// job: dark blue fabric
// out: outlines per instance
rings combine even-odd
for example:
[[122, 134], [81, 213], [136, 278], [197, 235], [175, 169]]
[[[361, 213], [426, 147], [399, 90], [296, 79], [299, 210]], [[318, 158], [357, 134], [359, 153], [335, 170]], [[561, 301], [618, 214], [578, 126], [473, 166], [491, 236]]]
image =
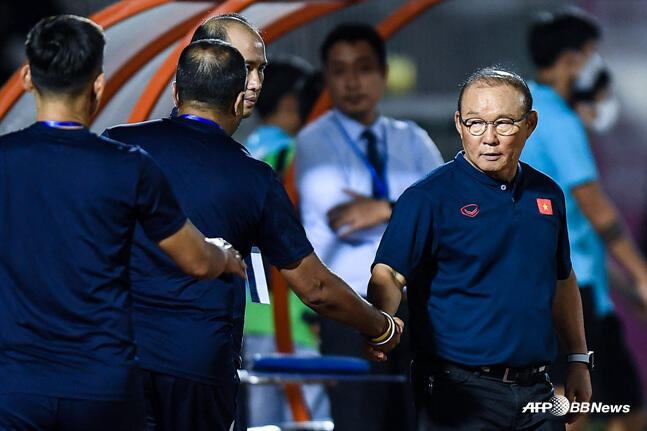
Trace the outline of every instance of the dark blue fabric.
[[421, 375], [416, 377], [414, 382], [419, 431], [462, 431], [485, 430], [561, 431], [565, 430], [564, 417], [547, 413], [524, 413], [523, 409], [528, 402], [548, 402], [555, 393], [547, 374], [537, 375], [533, 384], [527, 385], [510, 384], [481, 375], [477, 372], [450, 365], [442, 365], [430, 375]]
[[37, 123], [26, 129], [0, 137], [0, 304], [0, 392], [9, 393], [21, 392], [51, 396], [108, 400], [122, 400], [130, 391], [135, 354], [130, 313], [131, 301], [127, 271], [133, 233], [137, 219], [150, 239], [158, 241], [178, 231], [186, 221], [159, 167], [141, 149], [98, 137], [85, 129], [63, 130]]
[[40, 395], [24, 394], [0, 394], [0, 430], [7, 431], [22, 430], [35, 431], [141, 431], [145, 425], [145, 413], [143, 397], [141, 396], [128, 400], [116, 401], [80, 400], [50, 397]]
[[238, 386], [233, 382], [229, 384], [206, 384], [187, 379], [146, 371], [141, 371], [143, 378], [143, 387], [147, 422], [146, 431], [178, 431], [182, 430], [199, 431], [229, 431], [235, 417], [236, 409], [235, 402], [237, 395]]
[[[557, 280], [568, 278], [571, 270], [563, 193], [551, 179], [522, 162], [513, 184], [506, 185], [491, 178], [468, 163], [460, 152], [455, 159], [431, 172], [427, 177], [410, 187], [399, 199], [376, 256], [375, 263], [387, 264], [406, 277], [411, 312], [413, 345], [421, 353], [468, 365], [506, 364], [510, 366], [521, 366], [552, 360], [556, 352], [556, 338], [551, 311]], [[550, 199], [553, 215], [540, 213], [537, 199]]]
[[[108, 129], [105, 133], [116, 139], [143, 146], [161, 166], [188, 217], [207, 237], [223, 237], [246, 257], [253, 245], [257, 246], [270, 263], [280, 267], [297, 261], [311, 253], [312, 249], [298, 220], [293, 206], [279, 180], [268, 165], [250, 157], [244, 147], [222, 132], [218, 127], [189, 119], [177, 117]], [[228, 276], [212, 281], [199, 281], [187, 276], [166, 256], [157, 250], [138, 228], [135, 233], [131, 274], [134, 296], [134, 319], [141, 366], [146, 369], [207, 383], [218, 381], [226, 383], [236, 379], [235, 367], [241, 348], [245, 301], [244, 281], [236, 277]]]

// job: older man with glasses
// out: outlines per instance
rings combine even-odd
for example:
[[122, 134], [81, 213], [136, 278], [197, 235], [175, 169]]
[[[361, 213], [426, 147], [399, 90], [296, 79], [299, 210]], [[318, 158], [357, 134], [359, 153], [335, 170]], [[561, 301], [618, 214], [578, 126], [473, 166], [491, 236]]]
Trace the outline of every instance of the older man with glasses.
[[399, 306], [403, 287], [407, 285], [415, 359], [413, 380], [420, 429], [446, 430], [507, 429], [541, 430], [564, 429], [564, 417], [551, 414], [548, 408], [559, 404], [550, 400], [554, 393], [547, 373], [548, 366], [555, 355], [558, 335], [566, 350], [579, 362], [571, 368], [566, 387], [569, 401], [588, 402], [591, 395], [587, 346], [585, 341], [580, 296], [571, 266], [563, 192], [551, 179], [519, 160], [525, 142], [537, 125], [538, 115], [532, 108], [532, 97], [525, 81], [516, 74], [492, 68], [475, 71], [461, 87], [455, 121], [464, 149], [454, 159], [405, 191], [398, 201], [377, 253], [368, 290], [368, 299], [386, 312], [394, 312]]

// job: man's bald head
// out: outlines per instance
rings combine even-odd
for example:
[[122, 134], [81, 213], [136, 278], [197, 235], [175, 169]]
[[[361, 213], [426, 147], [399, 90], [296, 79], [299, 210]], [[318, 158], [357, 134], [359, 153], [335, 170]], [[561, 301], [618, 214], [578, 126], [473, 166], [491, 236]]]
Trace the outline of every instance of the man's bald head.
[[187, 104], [210, 110], [216, 109], [223, 112], [228, 112], [240, 93], [244, 91], [246, 75], [244, 61], [240, 53], [232, 46], [225, 42], [217, 40], [199, 40], [192, 43], [184, 49], [179, 59], [176, 77], [176, 84], [178, 99], [181, 107]]
[[226, 41], [239, 50], [245, 60], [245, 64], [248, 72], [245, 95], [244, 112], [244, 117], [249, 117], [252, 113], [261, 90], [264, 77], [264, 70], [267, 63], [264, 43], [257, 29], [247, 20], [239, 14], [226, 14], [212, 17], [203, 22], [195, 32], [192, 40], [215, 39]]
[[260, 39], [260, 35], [257, 29], [245, 18], [241, 15], [236, 13], [230, 13], [211, 17], [204, 21], [195, 31], [191, 41], [207, 39], [219, 39], [231, 43], [230, 37], [227, 30], [232, 26], [241, 26], [257, 34]]

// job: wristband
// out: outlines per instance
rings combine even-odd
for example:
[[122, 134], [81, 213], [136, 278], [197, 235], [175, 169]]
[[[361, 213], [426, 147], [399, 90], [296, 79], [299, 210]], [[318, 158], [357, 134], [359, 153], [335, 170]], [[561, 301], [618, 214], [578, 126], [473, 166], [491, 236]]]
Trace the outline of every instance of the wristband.
[[392, 316], [385, 312], [381, 310], [379, 311], [386, 316], [389, 324], [385, 333], [377, 337], [368, 340], [369, 344], [376, 346], [387, 344], [393, 337], [395, 333], [395, 328], [396, 324]]

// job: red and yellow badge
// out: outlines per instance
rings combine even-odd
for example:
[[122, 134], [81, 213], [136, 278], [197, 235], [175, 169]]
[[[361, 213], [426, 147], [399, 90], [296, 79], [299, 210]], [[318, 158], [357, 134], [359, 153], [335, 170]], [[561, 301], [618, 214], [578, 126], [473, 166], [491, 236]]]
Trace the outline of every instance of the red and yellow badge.
[[553, 213], [552, 204], [550, 199], [536, 198], [538, 209], [540, 214], [549, 215], [553, 215]]

